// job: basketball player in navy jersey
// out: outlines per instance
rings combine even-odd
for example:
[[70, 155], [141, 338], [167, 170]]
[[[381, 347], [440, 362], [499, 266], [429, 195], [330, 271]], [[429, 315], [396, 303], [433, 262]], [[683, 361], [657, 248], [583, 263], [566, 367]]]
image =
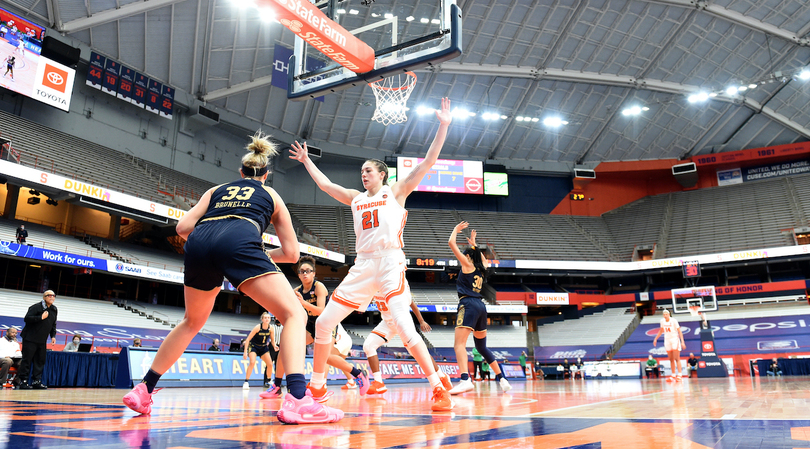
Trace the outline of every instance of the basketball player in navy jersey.
[[454, 348], [461, 375], [461, 381], [450, 390], [450, 394], [459, 394], [475, 389], [469, 377], [467, 355], [467, 342], [469, 335], [473, 334], [475, 347], [492, 369], [495, 374], [496, 378], [504, 392], [509, 391], [512, 387], [502, 373], [494, 355], [486, 346], [487, 318], [487, 313], [481, 292], [486, 276], [487, 269], [489, 264], [481, 249], [475, 243], [477, 232], [473, 229], [468, 242], [470, 246], [462, 254], [456, 242], [456, 236], [470, 225], [463, 221], [454, 228], [449, 239], [448, 244], [461, 265], [457, 280], [457, 291], [459, 298], [459, 302], [455, 332]]
[[[318, 317], [322, 312], [329, 300], [329, 291], [323, 283], [315, 279], [316, 267], [316, 260], [310, 256], [304, 256], [299, 259], [297, 270], [299, 278], [302, 284], [294, 290], [299, 301], [307, 312], [306, 335], [306, 345], [313, 344], [315, 336], [315, 324]], [[344, 372], [344, 375], [354, 383], [362, 395], [366, 394], [369, 384], [365, 374], [346, 360], [340, 350], [335, 346], [340, 346], [345, 351], [345, 340], [338, 345], [336, 339], [338, 332], [343, 327], [339, 324], [332, 334], [333, 346], [332, 351], [327, 360], [328, 364]], [[259, 396], [265, 399], [281, 396], [281, 375], [284, 371], [283, 363], [277, 365], [277, 372], [273, 385]], [[334, 393], [330, 391], [322, 397], [317, 398], [320, 402], [324, 402]], [[348, 350], [352, 347], [350, 342]]]
[[[185, 317], [168, 335], [159, 349], [148, 372], [142, 382], [123, 398], [124, 405], [141, 414], [151, 414], [152, 398], [157, 381], [180, 357], [209, 317], [224, 278], [279, 319], [285, 326], [281, 343], [285, 349], [280, 356], [288, 370], [287, 381], [289, 393], [285, 396], [277, 416], [279, 421], [292, 424], [336, 422], [343, 418], [343, 412], [316, 402], [307, 392], [304, 370], [306, 313], [297, 300], [290, 284], [275, 263], [296, 263], [299, 257], [299, 246], [289, 213], [283, 201], [274, 189], [264, 186], [268, 173], [268, 160], [277, 154], [276, 146], [267, 137], [258, 132], [247, 147], [248, 153], [242, 158], [241, 179], [209, 189], [194, 207], [181, 218], [177, 225], [177, 233], [187, 241], [184, 247], [184, 290], [186, 309]], [[281, 242], [281, 247], [265, 252], [262, 234], [272, 222]]]
[[15, 59], [14, 55], [7, 57], [5, 61], [7, 66], [7, 69], [3, 76], [4, 78], [10, 71], [11, 75], [11, 79], [13, 82], [14, 78], [14, 74], [13, 70], [15, 65], [16, 65]]
[[274, 330], [271, 324], [271, 316], [265, 311], [261, 316], [261, 323], [254, 327], [246, 339], [246, 343], [243, 356], [244, 360], [249, 358], [249, 364], [245, 374], [245, 381], [242, 389], [249, 390], [249, 379], [257, 358], [264, 362], [266, 366], [265, 374], [268, 379], [272, 370], [272, 360], [269, 345], [271, 343]]

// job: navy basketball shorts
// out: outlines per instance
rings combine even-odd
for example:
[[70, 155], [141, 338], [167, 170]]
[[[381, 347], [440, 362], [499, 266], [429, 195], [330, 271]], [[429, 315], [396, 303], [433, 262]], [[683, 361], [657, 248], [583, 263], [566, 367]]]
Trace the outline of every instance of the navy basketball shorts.
[[266, 346], [258, 346], [251, 344], [249, 353], [250, 352], [256, 353], [257, 357], [262, 357], [262, 356], [270, 351], [269, 347], [265, 345]]
[[240, 219], [223, 219], [199, 224], [192, 232], [184, 247], [184, 264], [185, 268], [184, 285], [200, 290], [209, 291], [222, 285], [223, 278], [227, 278], [238, 289], [245, 281], [264, 275], [281, 271], [263, 249], [261, 238], [255, 226], [250, 222]]
[[459, 302], [457, 314], [456, 327], [469, 328], [475, 331], [483, 331], [487, 329], [487, 316], [486, 307], [482, 299], [475, 297], [464, 297]]

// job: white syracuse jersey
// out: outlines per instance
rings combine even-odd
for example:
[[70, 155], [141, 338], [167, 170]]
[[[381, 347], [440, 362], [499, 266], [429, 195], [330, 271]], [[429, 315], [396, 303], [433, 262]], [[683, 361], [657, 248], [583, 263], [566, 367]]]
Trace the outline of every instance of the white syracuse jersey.
[[663, 329], [663, 333], [666, 339], [679, 339], [678, 330], [680, 327], [678, 322], [675, 318], [671, 317], [669, 321], [667, 321], [663, 318], [661, 319], [660, 324], [661, 328]]
[[358, 254], [367, 253], [387, 249], [403, 249], [403, 232], [407, 217], [407, 210], [397, 202], [390, 186], [383, 185], [377, 194], [369, 198], [367, 191], [355, 197], [351, 203], [356, 240], [356, 250]]

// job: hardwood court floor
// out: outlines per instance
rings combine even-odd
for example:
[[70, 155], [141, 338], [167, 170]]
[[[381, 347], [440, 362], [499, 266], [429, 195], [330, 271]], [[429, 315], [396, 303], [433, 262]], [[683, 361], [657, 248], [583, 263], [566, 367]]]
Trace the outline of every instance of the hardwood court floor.
[[244, 393], [240, 388], [166, 388], [156, 395], [152, 416], [137, 416], [119, 402], [125, 390], [77, 389], [53, 389], [46, 391], [0, 391], [0, 448], [227, 448], [399, 448], [420, 447], [509, 449], [524, 448], [641, 449], [690, 448], [810, 448], [810, 377], [773, 378], [688, 379], [679, 384], [659, 380], [515, 381], [509, 394], [500, 393], [494, 382], [476, 385], [476, 391], [455, 397], [457, 405], [453, 412], [429, 413], [430, 398], [427, 383], [391, 384], [384, 397], [360, 397], [356, 391], [337, 390], [329, 404], [343, 409], [347, 414], [340, 423], [326, 425], [283, 425], [274, 418], [281, 400], [259, 400], [259, 387]]

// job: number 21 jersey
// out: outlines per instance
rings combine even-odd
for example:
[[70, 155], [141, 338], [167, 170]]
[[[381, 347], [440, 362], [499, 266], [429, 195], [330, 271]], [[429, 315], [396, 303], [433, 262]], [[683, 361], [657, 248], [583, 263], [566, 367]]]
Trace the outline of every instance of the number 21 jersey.
[[356, 242], [356, 250], [358, 254], [367, 253], [385, 249], [402, 249], [404, 245], [402, 237], [407, 218], [407, 210], [398, 203], [389, 185], [383, 185], [376, 195], [370, 196], [365, 192], [355, 197], [351, 203]]

